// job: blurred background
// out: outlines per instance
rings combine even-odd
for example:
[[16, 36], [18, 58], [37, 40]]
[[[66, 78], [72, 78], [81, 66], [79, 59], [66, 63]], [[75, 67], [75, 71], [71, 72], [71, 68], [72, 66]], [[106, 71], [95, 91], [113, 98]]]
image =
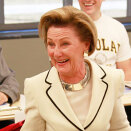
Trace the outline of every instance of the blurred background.
[[[63, 1], [61, 0], [4, 0], [4, 9], [5, 19], [5, 23], [17, 23], [34, 22], [38, 22], [42, 14], [49, 10], [59, 7], [63, 6]], [[105, 0], [103, 3], [102, 7], [102, 11], [107, 14], [113, 17], [126, 17], [127, 5], [127, 0]], [[73, 6], [80, 8], [78, 2], [78, 0], [73, 0]]]

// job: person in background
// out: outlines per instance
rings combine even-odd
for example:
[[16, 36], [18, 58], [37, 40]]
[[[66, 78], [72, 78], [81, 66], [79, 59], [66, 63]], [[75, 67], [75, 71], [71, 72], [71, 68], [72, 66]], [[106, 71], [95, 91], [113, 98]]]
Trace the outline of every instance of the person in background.
[[19, 85], [16, 79], [15, 78], [14, 72], [10, 69], [8, 67], [2, 54], [2, 48], [0, 45], [0, 105], [1, 105], [7, 102], [11, 104], [18, 100], [20, 96], [19, 87]]
[[25, 109], [26, 117], [25, 122], [20, 131], [114, 131], [130, 131], [131, 129], [125, 112], [124, 107], [121, 101], [121, 96], [123, 95], [124, 85], [124, 74], [122, 70], [118, 69], [113, 69], [105, 66], [101, 66], [93, 62], [88, 59], [84, 60], [84, 53], [88, 52], [89, 57], [94, 51], [96, 46], [97, 40], [97, 32], [94, 24], [90, 17], [83, 12], [73, 7], [69, 6], [64, 6], [66, 7], [59, 8], [49, 11], [42, 16], [40, 21], [39, 28], [39, 33], [41, 38], [44, 39], [44, 44], [45, 44], [53, 66], [48, 70], [30, 78], [26, 78], [25, 83], [24, 92], [26, 100], [26, 111]]
[[[20, 98], [19, 84], [18, 83], [16, 79], [15, 80], [15, 75], [13, 71], [10, 69], [9, 69], [7, 64], [2, 54], [2, 48], [0, 45], [0, 106], [6, 103], [12, 104]], [[4, 120], [2, 121], [1, 119], [0, 124], [0, 129], [4, 127], [13, 123], [14, 123], [14, 120]]]
[[[97, 29], [98, 35], [98, 39], [97, 46], [95, 51], [90, 57], [92, 60], [99, 64], [108, 66], [116, 68], [121, 69], [124, 71], [125, 75], [125, 90], [129, 90], [130, 87], [131, 89], [131, 49], [130, 47], [128, 35], [125, 28], [121, 23], [114, 19], [109, 16], [106, 15], [101, 12], [101, 8], [102, 2], [105, 0], [78, 0], [81, 10], [85, 12], [87, 14], [92, 18]], [[128, 115], [128, 119], [130, 122], [130, 126], [131, 124], [131, 114], [130, 107], [126, 106], [128, 107], [125, 107], [127, 115]]]
[[90, 57], [92, 60], [99, 64], [108, 66], [116, 68], [121, 69], [124, 71], [125, 75], [125, 81], [127, 85], [131, 87], [131, 49], [130, 47], [128, 35], [125, 28], [121, 23], [114, 19], [106, 15], [101, 12], [101, 8], [102, 2], [105, 0], [78, 0], [81, 10], [85, 12], [87, 14], [93, 19], [94, 23], [96, 26], [98, 34], [98, 39], [97, 46], [95, 51]]

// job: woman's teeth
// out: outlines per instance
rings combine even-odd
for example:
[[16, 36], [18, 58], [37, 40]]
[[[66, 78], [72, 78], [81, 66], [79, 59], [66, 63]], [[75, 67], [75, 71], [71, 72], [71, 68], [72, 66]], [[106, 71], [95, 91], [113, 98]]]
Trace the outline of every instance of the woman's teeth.
[[57, 61], [59, 63], [63, 63], [68, 61], [68, 59], [65, 59], [67, 60]]

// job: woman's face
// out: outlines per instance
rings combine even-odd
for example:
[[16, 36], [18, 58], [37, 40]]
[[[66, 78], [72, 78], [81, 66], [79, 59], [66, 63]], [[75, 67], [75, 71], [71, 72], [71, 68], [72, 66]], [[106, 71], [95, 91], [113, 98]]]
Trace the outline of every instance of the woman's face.
[[59, 74], [64, 75], [70, 76], [74, 75], [74, 74], [79, 72], [80, 73], [82, 69], [81, 69], [84, 62], [84, 58], [83, 57], [84, 51], [88, 50], [88, 48], [89, 44], [86, 42], [82, 42], [79, 38], [79, 37], [74, 29], [74, 28], [67, 26], [69, 27], [58, 27], [52, 26], [48, 29], [47, 36], [47, 45], [48, 55], [50, 56], [52, 64], [54, 65], [59, 73]]
[[96, 20], [100, 17], [101, 13], [100, 9], [101, 7], [102, 1], [105, 1], [103, 0], [78, 0], [79, 2], [79, 4], [82, 10], [86, 13], [91, 16], [93, 20]]

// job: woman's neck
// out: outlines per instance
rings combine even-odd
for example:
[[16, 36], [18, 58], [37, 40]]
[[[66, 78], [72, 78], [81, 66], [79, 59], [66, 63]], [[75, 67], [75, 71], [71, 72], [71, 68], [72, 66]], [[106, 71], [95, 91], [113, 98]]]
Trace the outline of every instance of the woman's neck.
[[79, 69], [76, 70], [78, 71], [75, 71], [71, 74], [69, 75], [67, 75], [63, 74], [65, 75], [59, 74], [61, 80], [67, 83], [72, 84], [78, 83], [85, 77], [86, 73], [86, 70], [85, 65], [84, 63], [82, 67], [81, 65]]

